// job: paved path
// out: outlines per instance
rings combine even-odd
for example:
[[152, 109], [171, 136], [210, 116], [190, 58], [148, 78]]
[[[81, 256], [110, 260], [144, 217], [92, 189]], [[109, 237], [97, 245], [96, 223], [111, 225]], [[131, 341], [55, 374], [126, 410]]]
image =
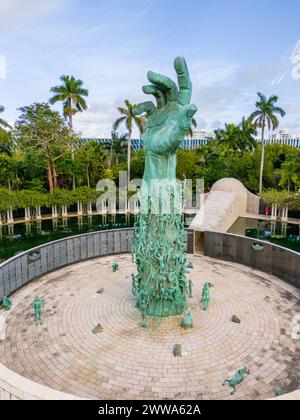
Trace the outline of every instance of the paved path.
[[[136, 271], [128, 255], [93, 260], [64, 268], [28, 285], [13, 296], [15, 304], [8, 315], [6, 336], [7, 340], [0, 344], [0, 362], [24, 376], [52, 388], [87, 398], [156, 399], [160, 398], [193, 399], [264, 399], [273, 397], [275, 388], [283, 388], [286, 393], [300, 387], [300, 340], [291, 340], [291, 322], [294, 315], [300, 312], [298, 291], [287, 287], [279, 280], [253, 271], [247, 268], [202, 257], [190, 257], [195, 267], [189, 276], [194, 282], [194, 297], [190, 301], [194, 319], [194, 329], [185, 331], [179, 327], [181, 316], [167, 319], [150, 319], [148, 331], [139, 327], [140, 316], [134, 305], [135, 301], [130, 292], [131, 283], [130, 274]], [[230, 396], [229, 386], [222, 387], [223, 380], [231, 376], [241, 367], [250, 368], [251, 373], [238, 388], [235, 396]], [[31, 306], [35, 295], [39, 295], [45, 300], [44, 325], [35, 327]], [[202, 311], [199, 305], [199, 298], [204, 281], [213, 282], [212, 302], [207, 313]], [[175, 343], [182, 344], [183, 358], [174, 358], [171, 351]], [[112, 274], [111, 263], [116, 260], [120, 265], [120, 271]], [[230, 322], [233, 313], [242, 319], [241, 325]], [[95, 335], [91, 331], [99, 322], [104, 330]], [[102, 295], [96, 292], [103, 288]]]

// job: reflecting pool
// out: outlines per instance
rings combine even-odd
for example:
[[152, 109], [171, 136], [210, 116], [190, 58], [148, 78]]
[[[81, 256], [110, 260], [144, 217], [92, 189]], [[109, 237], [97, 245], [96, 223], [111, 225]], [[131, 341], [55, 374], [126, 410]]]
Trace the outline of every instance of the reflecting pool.
[[[49, 242], [70, 236], [91, 232], [110, 229], [127, 228], [133, 226], [136, 216], [131, 214], [117, 214], [115, 215], [99, 215], [76, 217], [53, 219], [11, 225], [0, 227], [0, 261], [4, 260], [29, 249]], [[185, 215], [185, 223], [187, 227], [193, 218], [193, 215]]]
[[236, 234], [257, 239], [265, 240], [284, 247], [300, 252], [300, 225], [280, 222], [270, 221], [248, 218], [239, 218], [228, 231], [228, 233]]

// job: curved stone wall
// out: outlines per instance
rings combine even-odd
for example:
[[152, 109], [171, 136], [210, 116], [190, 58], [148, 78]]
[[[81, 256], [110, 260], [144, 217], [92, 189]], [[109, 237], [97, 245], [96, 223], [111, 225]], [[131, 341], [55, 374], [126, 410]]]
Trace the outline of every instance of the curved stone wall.
[[[97, 232], [66, 238], [37, 247], [16, 256], [6, 261], [0, 265], [0, 303], [4, 296], [8, 296], [28, 283], [50, 272], [67, 265], [93, 258], [113, 254], [128, 253], [131, 249], [131, 240], [134, 234], [133, 229], [122, 229], [118, 230], [113, 230]], [[75, 396], [56, 391], [27, 379], [8, 369], [0, 363], [0, 400], [15, 399], [23, 400], [34, 399], [42, 400], [81, 399]]]
[[[242, 264], [278, 277], [300, 289], [300, 254], [296, 252], [268, 242], [231, 234], [206, 231], [204, 235], [204, 254], [210, 257]], [[256, 243], [260, 247], [255, 247]]]
[[[204, 254], [210, 257], [242, 264], [278, 277], [300, 289], [300, 254], [296, 252], [268, 242], [226, 233], [208, 232], [204, 232]], [[275, 400], [300, 400], [300, 389], [291, 393], [272, 399]], [[252, 248], [254, 244], [259, 244], [261, 248], [259, 251]]]
[[79, 397], [54, 390], [50, 388], [37, 383], [27, 379], [0, 364], [0, 400], [82, 400]]
[[35, 279], [61, 267], [85, 260], [106, 255], [125, 253], [130, 252], [131, 248], [131, 240], [133, 237], [133, 229], [119, 229], [90, 233], [62, 239], [35, 248], [18, 255], [6, 261], [0, 265], [0, 302], [4, 296], [8, 296], [26, 284]]
[[[14, 292], [31, 281], [59, 268], [82, 261], [93, 258], [115, 254], [126, 253], [131, 252], [131, 245], [135, 231], [131, 228], [111, 230], [90, 233], [66, 238], [37, 247], [16, 256], [6, 261], [0, 265], [0, 303], [4, 296], [9, 296]], [[187, 231], [187, 253], [193, 253], [193, 231]]]
[[[0, 302], [4, 295], [9, 295], [29, 282], [61, 267], [81, 261], [97, 257], [130, 252], [133, 235], [133, 229], [121, 229], [91, 233], [63, 239], [33, 249], [16, 256], [0, 265]], [[287, 281], [295, 286], [300, 287], [300, 254], [269, 243], [233, 235], [210, 232], [205, 232], [205, 255], [247, 265], [253, 268], [273, 274]], [[51, 389], [27, 379], [8, 369], [0, 363], [0, 400], [15, 399], [24, 400], [33, 399], [42, 400], [81, 399], [76, 396], [67, 394]], [[193, 231], [187, 230], [187, 252], [193, 253]], [[300, 390], [292, 394], [283, 396], [279, 399], [300, 399]], [[263, 247], [262, 251], [254, 251], [252, 247], [253, 243], [260, 243]]]
[[[37, 247], [16, 256], [6, 261], [0, 265], [0, 303], [4, 296], [8, 296], [28, 283], [50, 272], [65, 266], [86, 260], [103, 256], [125, 253], [131, 252], [131, 243], [134, 235], [134, 231], [131, 227], [127, 229], [121, 229], [96, 232], [66, 238]], [[80, 399], [79, 397], [63, 393], [49, 388], [34, 382], [23, 377], [7, 368], [0, 363], [0, 400], [53, 400]], [[187, 231], [187, 252], [193, 253], [193, 231]]]

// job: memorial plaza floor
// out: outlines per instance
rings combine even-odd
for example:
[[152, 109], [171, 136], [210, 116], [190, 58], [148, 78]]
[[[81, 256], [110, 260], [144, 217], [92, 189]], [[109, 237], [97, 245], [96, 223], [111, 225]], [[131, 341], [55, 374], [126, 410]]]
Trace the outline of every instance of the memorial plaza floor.
[[[288, 392], [300, 387], [300, 340], [293, 340], [291, 334], [293, 316], [299, 313], [299, 291], [275, 278], [242, 266], [202, 257], [189, 256], [195, 267], [188, 276], [194, 283], [194, 297], [188, 301], [193, 315], [194, 327], [188, 330], [180, 328], [181, 316], [162, 319], [148, 318], [148, 329], [140, 328], [141, 317], [131, 293], [131, 273], [137, 273], [129, 255], [120, 255], [91, 260], [61, 269], [31, 283], [13, 295], [13, 306], [7, 317], [6, 341], [0, 342], [0, 362], [21, 375], [46, 386], [84, 398], [105, 399], [265, 399], [274, 397], [276, 387]], [[249, 368], [250, 372], [232, 397], [228, 385], [222, 386], [224, 379], [232, 377], [238, 369], [244, 367]], [[33, 316], [32, 302], [38, 294], [44, 301], [44, 324], [36, 327]], [[204, 312], [199, 303], [202, 287], [207, 280], [215, 286], [211, 289], [212, 300], [208, 312]], [[174, 357], [173, 348], [176, 343], [182, 345], [182, 357]], [[111, 267], [115, 260], [120, 266], [119, 271], [113, 273]], [[239, 325], [231, 321], [233, 314], [242, 320]]]

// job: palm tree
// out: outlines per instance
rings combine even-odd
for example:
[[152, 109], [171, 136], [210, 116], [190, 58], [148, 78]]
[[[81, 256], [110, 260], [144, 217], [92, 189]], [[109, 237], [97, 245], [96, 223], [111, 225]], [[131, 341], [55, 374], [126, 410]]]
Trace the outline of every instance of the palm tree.
[[[0, 128], [4, 129], [8, 128], [12, 128], [11, 127], [4, 119], [0, 118]], [[4, 107], [0, 105], [0, 113], [4, 112], [5, 108]]]
[[261, 161], [260, 169], [259, 190], [259, 195], [262, 196], [263, 180], [264, 163], [265, 151], [265, 147], [264, 138], [266, 126], [270, 130], [275, 130], [279, 125], [279, 121], [276, 115], [281, 115], [279, 116], [284, 117], [286, 113], [283, 109], [277, 106], [276, 105], [279, 99], [277, 95], [272, 95], [268, 98], [264, 95], [262, 93], [258, 93], [259, 100], [256, 103], [256, 110], [251, 114], [249, 118], [249, 122], [253, 125], [255, 129], [260, 128], [261, 130], [261, 142], [262, 146]]
[[127, 136], [126, 134], [121, 136], [119, 136], [117, 132], [113, 131], [111, 133], [111, 143], [110, 148], [109, 163], [108, 165], [110, 169], [112, 165], [113, 152], [115, 155], [115, 162], [117, 166], [119, 163], [119, 156], [126, 154], [127, 144], [128, 143]]
[[0, 142], [0, 153], [4, 153], [10, 157], [12, 156], [12, 146], [9, 144], [1, 144]]
[[[1, 167], [2, 174], [7, 180], [8, 184], [8, 188], [11, 189], [11, 185], [12, 165], [12, 157], [13, 153], [11, 139], [11, 132], [6, 130], [12, 128], [4, 119], [0, 118], [0, 154], [4, 156]], [[0, 114], [6, 109], [0, 105]]]
[[213, 135], [210, 139], [210, 142], [215, 141], [215, 144], [220, 144], [222, 142], [223, 134], [224, 130], [220, 128], [214, 130], [214, 137]]
[[255, 140], [256, 131], [254, 127], [250, 123], [247, 119], [243, 118], [243, 119], [239, 126], [240, 132], [239, 137], [240, 135], [239, 144], [240, 150], [243, 154], [243, 151], [248, 150], [252, 150], [256, 149], [257, 145], [256, 138]]
[[77, 112], [81, 112], [87, 109], [87, 104], [84, 98], [88, 96], [89, 93], [88, 90], [83, 88], [83, 81], [72, 76], [62, 75], [60, 79], [62, 83], [61, 85], [52, 87], [50, 91], [55, 94], [50, 100], [50, 104], [54, 104], [58, 102], [63, 102], [63, 113], [65, 117], [69, 119], [69, 124], [71, 129], [73, 129], [73, 117]]
[[[78, 112], [82, 112], [87, 109], [87, 104], [84, 98], [88, 96], [89, 93], [87, 89], [83, 88], [83, 81], [72, 76], [62, 75], [60, 79], [62, 83], [61, 85], [52, 87], [50, 90], [55, 95], [49, 100], [52, 105], [58, 102], [63, 102], [63, 113], [65, 118], [68, 118], [69, 122], [70, 129], [73, 130], [73, 116]], [[72, 160], [74, 160], [74, 146], [72, 143], [71, 148]], [[75, 175], [73, 175], [73, 189], [75, 189], [76, 185]]]
[[189, 129], [187, 133], [187, 136], [191, 138], [192, 139], [193, 137], [193, 133], [194, 135], [192, 127], [197, 128], [197, 122], [195, 118], [193, 118], [192, 121], [192, 125]]
[[219, 129], [215, 131], [215, 138], [218, 143], [219, 144], [223, 144], [225, 147], [225, 149], [230, 150], [239, 151], [240, 145], [240, 131], [238, 126], [232, 123], [230, 124], [225, 124], [225, 129]]
[[113, 123], [113, 131], [117, 131], [120, 125], [124, 123], [127, 129], [128, 133], [128, 145], [127, 152], [128, 174], [128, 185], [130, 181], [130, 172], [131, 150], [131, 145], [133, 126], [135, 123], [141, 136], [144, 133], [146, 121], [146, 117], [142, 116], [136, 116], [133, 111], [136, 105], [132, 104], [127, 100], [125, 100], [125, 107], [117, 107], [118, 111], [123, 115]]
[[298, 187], [300, 186], [300, 151], [296, 151], [295, 153], [290, 153], [288, 154], [286, 159], [281, 168], [280, 175], [281, 175], [281, 179], [279, 185], [284, 186], [287, 182], [288, 186], [288, 191], [290, 191], [291, 184], [293, 184]]
[[[0, 118], [0, 153], [4, 153], [8, 155], [8, 156], [12, 156], [11, 133], [8, 131], [6, 131], [6, 129], [10, 129], [12, 128], [4, 119]], [[4, 107], [0, 105], [0, 113], [2, 113], [5, 109]]]

